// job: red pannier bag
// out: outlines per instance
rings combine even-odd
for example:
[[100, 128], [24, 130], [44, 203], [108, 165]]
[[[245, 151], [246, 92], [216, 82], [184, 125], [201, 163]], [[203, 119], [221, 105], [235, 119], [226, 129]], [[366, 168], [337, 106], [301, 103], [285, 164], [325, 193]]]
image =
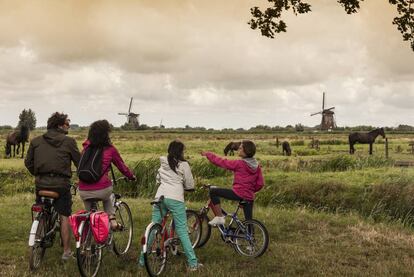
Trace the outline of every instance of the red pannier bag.
[[108, 238], [109, 232], [109, 218], [108, 214], [102, 211], [98, 211], [98, 212], [91, 213], [90, 217], [90, 221], [92, 229], [92, 231], [95, 241], [100, 244], [105, 243]]
[[86, 220], [86, 216], [83, 215], [88, 212], [85, 210], [80, 210], [69, 216], [69, 222], [76, 240], [80, 239], [79, 238], [79, 236], [78, 229], [81, 223], [81, 222]]

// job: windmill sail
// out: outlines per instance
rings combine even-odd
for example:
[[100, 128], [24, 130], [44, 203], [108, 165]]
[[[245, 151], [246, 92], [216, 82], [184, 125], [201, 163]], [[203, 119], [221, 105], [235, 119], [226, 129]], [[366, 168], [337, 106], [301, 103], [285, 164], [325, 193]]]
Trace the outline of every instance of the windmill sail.
[[321, 114], [322, 116], [322, 118], [320, 126], [321, 130], [328, 130], [333, 129], [337, 127], [336, 125], [333, 109], [334, 111], [335, 107], [330, 107], [332, 108], [325, 109], [325, 92], [323, 92], [322, 106], [322, 110], [318, 112], [311, 114], [311, 116], [318, 115], [316, 114]]
[[132, 128], [130, 127], [137, 129], [139, 126], [139, 122], [138, 120], [139, 114], [131, 112], [132, 107], [133, 97], [131, 97], [129, 105], [128, 112], [126, 113], [117, 113], [120, 115], [125, 115], [127, 118], [127, 120], [124, 126], [128, 126], [128, 128]]

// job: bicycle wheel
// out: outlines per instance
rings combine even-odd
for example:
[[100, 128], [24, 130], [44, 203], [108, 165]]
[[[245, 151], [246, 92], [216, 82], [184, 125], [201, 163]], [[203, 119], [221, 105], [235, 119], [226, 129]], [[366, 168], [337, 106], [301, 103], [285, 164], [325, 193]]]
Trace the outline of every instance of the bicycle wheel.
[[114, 244], [113, 248], [115, 253], [118, 255], [122, 255], [127, 253], [132, 243], [133, 233], [133, 224], [132, 215], [129, 206], [124, 202], [120, 202], [116, 207], [116, 211], [115, 213], [118, 224], [120, 224], [120, 229], [112, 232]]
[[150, 276], [157, 276], [161, 274], [165, 268], [166, 264], [167, 256], [167, 252], [164, 246], [163, 236], [162, 231], [162, 226], [159, 224], [154, 224], [151, 228], [146, 238], [146, 242], [147, 248], [145, 253], [144, 251], [144, 258], [145, 266], [147, 271]]
[[47, 226], [44, 214], [38, 217], [38, 223], [37, 228], [35, 232], [34, 242], [34, 246], [30, 246], [29, 252], [30, 250], [29, 257], [29, 267], [31, 271], [38, 269], [44, 256], [46, 248], [43, 247], [43, 243], [42, 242], [47, 230], [46, 231]]
[[194, 248], [198, 245], [202, 235], [202, 227], [200, 219], [196, 211], [192, 210], [186, 210], [187, 220], [187, 228], [189, 237], [193, 248]]
[[[199, 217], [196, 211], [192, 210], [186, 210], [187, 222], [187, 230], [192, 248], [195, 248], [198, 244], [200, 240], [202, 234], [201, 231], [201, 222]], [[180, 239], [176, 231], [174, 233], [174, 242], [171, 246], [173, 255], [177, 255], [184, 252]], [[173, 219], [171, 218], [170, 227], [170, 231], [173, 223]]]
[[204, 246], [207, 243], [211, 236], [211, 228], [212, 228], [208, 223], [210, 220], [207, 214], [201, 214], [199, 216], [201, 227], [201, 234], [200, 239], [197, 245], [196, 244], [196, 248], [200, 248]]
[[238, 226], [234, 234], [235, 235], [234, 242], [234, 247], [237, 252], [242, 255], [255, 258], [261, 256], [266, 250], [268, 246], [269, 242], [269, 236], [267, 230], [263, 224], [256, 220], [252, 219], [250, 220], [246, 220], [241, 224], [244, 226]]
[[102, 250], [99, 246], [95, 241], [93, 237], [92, 231], [89, 225], [89, 222], [85, 222], [80, 229], [80, 246], [77, 250], [77, 263], [81, 276], [86, 277], [92, 277], [97, 275], [100, 267], [102, 256]]

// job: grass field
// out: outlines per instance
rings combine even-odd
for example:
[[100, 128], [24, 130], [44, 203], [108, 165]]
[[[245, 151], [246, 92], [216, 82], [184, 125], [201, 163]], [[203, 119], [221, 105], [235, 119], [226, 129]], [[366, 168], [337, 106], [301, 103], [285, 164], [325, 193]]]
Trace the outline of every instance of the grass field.
[[[255, 216], [266, 224], [270, 234], [270, 246], [264, 256], [253, 260], [239, 256], [231, 247], [223, 243], [216, 232], [206, 246], [196, 251], [199, 260], [205, 264], [205, 270], [193, 276], [266, 276], [292, 276], [296, 275], [309, 276], [412, 276], [414, 272], [414, 234], [412, 230], [395, 223], [384, 224], [371, 221], [352, 214], [341, 214], [318, 212], [304, 208], [290, 209], [255, 207]], [[31, 220], [28, 208], [32, 202], [32, 196], [28, 194], [0, 198], [0, 207], [4, 224], [0, 228], [0, 237], [2, 242], [0, 246], [0, 276], [24, 276], [33, 275], [28, 271], [27, 238]], [[111, 252], [105, 251], [103, 263], [100, 273], [101, 276], [146, 276], [145, 270], [137, 266], [138, 248], [139, 239], [150, 217], [149, 199], [126, 199], [133, 211], [135, 228], [134, 245], [128, 256], [119, 260]], [[63, 264], [60, 260], [61, 249], [56, 243], [52, 248], [47, 250], [43, 264], [38, 273], [32, 276], [74, 276], [78, 275], [75, 259]], [[168, 276], [186, 276], [185, 257], [172, 257], [167, 268]], [[192, 202], [187, 205], [192, 208], [201, 207], [201, 203]], [[75, 203], [75, 208], [82, 208], [78, 199]], [[233, 209], [232, 205], [225, 205], [229, 209]]]
[[[414, 134], [388, 134], [390, 158], [385, 160], [384, 140], [378, 139], [374, 147], [374, 156], [368, 156], [368, 145], [356, 145], [357, 153], [352, 156], [348, 154], [347, 134], [320, 133], [314, 134], [222, 133], [165, 133], [143, 132], [114, 132], [111, 138], [123, 157], [139, 178], [136, 182], [118, 185], [117, 190], [130, 197], [127, 202], [133, 207], [135, 226], [134, 249], [125, 260], [119, 261], [110, 253], [105, 254], [101, 276], [116, 274], [123, 276], [145, 276], [145, 272], [136, 265], [139, 238], [150, 218], [150, 199], [155, 193], [155, 173], [159, 165], [158, 157], [165, 154], [169, 141], [176, 138], [182, 139], [186, 145], [186, 156], [190, 163], [198, 187], [202, 182], [231, 187], [232, 175], [211, 165], [199, 154], [203, 149], [220, 153], [230, 140], [251, 139], [257, 143], [257, 157], [263, 167], [266, 185], [257, 195], [255, 207], [255, 217], [264, 222], [269, 230], [271, 242], [268, 252], [258, 259], [250, 260], [239, 256], [216, 235], [204, 248], [197, 250], [197, 254], [206, 267], [201, 276], [227, 276], [231, 273], [236, 276], [293, 276], [297, 275], [304, 276], [413, 276], [414, 246], [413, 234], [414, 180], [414, 167], [402, 168], [394, 166], [395, 161], [401, 160], [414, 162], [408, 143], [414, 140]], [[29, 276], [27, 257], [27, 238], [31, 222], [30, 211], [32, 201], [33, 179], [27, 172], [21, 159], [4, 159], [0, 154], [0, 207], [3, 223], [0, 227], [0, 276]], [[70, 276], [77, 275], [76, 261], [61, 265], [59, 245], [47, 251], [44, 266], [37, 276]], [[171, 277], [185, 274], [185, 259], [181, 257], [172, 260], [168, 269]], [[200, 207], [207, 197], [204, 191], [197, 189], [195, 193], [188, 195], [189, 207]], [[276, 148], [276, 139], [289, 141], [293, 150], [292, 157], [283, 156], [281, 147]], [[71, 133], [80, 146], [86, 135], [84, 131]], [[320, 139], [320, 150], [311, 149], [309, 145], [312, 137]], [[81, 208], [80, 199], [76, 199], [74, 210]], [[0, 133], [0, 144], [4, 144], [5, 131]], [[37, 130], [31, 137], [42, 133]]]

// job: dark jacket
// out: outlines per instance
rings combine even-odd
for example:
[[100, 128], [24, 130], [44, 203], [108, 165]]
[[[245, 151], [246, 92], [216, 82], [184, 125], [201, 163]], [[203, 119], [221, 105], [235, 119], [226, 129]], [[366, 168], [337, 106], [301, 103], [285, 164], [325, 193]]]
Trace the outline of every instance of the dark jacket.
[[76, 142], [73, 138], [67, 136], [63, 130], [57, 129], [50, 129], [44, 134], [35, 138], [31, 141], [25, 161], [25, 165], [31, 174], [35, 176], [35, 184], [38, 189], [57, 188], [68, 188], [72, 174], [71, 167], [71, 162], [73, 161], [76, 167], [78, 166], [80, 155]]

